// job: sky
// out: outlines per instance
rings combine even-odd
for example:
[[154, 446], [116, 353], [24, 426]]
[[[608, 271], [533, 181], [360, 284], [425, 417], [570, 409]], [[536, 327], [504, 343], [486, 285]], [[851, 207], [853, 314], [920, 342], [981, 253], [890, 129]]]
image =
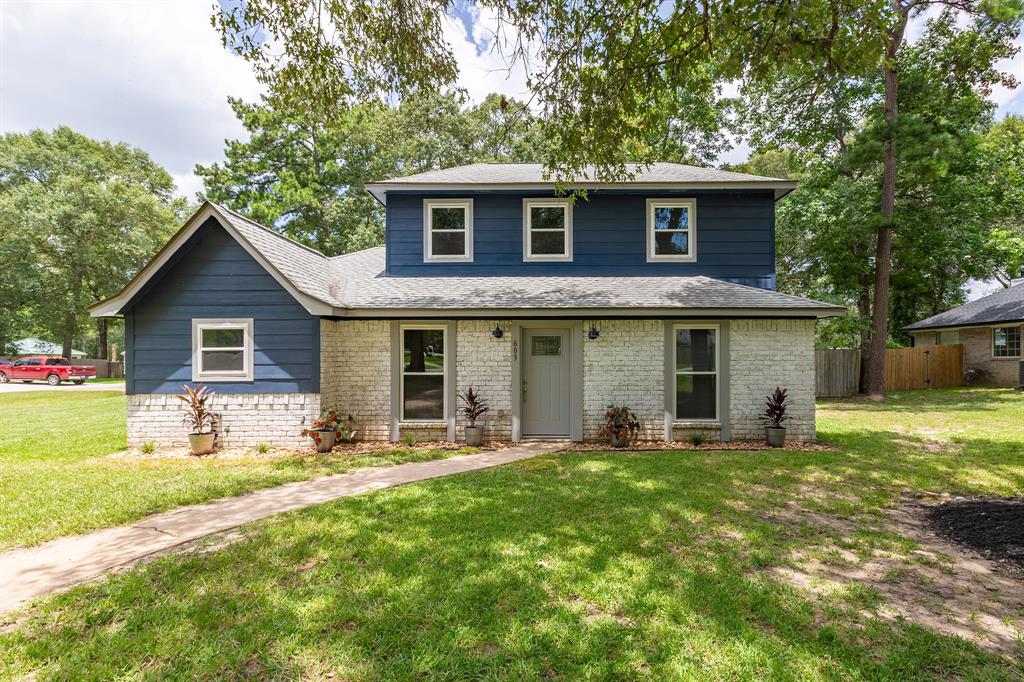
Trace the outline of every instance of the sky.
[[[247, 63], [225, 50], [209, 20], [214, 0], [0, 0], [0, 133], [66, 125], [94, 138], [128, 142], [145, 150], [172, 174], [180, 193], [191, 198], [203, 186], [193, 172], [195, 165], [223, 160], [224, 141], [246, 135], [226, 102], [229, 95], [253, 102], [262, 91]], [[491, 49], [494, 17], [463, 0], [456, 19], [449, 21], [445, 32], [460, 66], [460, 84], [476, 102], [492, 91], [525, 99], [526, 75], [521, 67], [507, 73], [501, 56]], [[1024, 112], [1024, 90], [993, 92], [1001, 116]], [[750, 149], [742, 144], [719, 159], [720, 163], [744, 160]], [[1003, 66], [1024, 82], [1024, 54]], [[908, 34], [914, 38], [916, 26]]]

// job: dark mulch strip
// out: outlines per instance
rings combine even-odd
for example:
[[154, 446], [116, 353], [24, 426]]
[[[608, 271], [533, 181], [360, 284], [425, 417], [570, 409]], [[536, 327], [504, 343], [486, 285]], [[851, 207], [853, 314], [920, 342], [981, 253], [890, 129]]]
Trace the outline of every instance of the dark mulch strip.
[[1020, 571], [1024, 571], [1024, 498], [1003, 499], [956, 499], [928, 509], [926, 513], [927, 519], [934, 530], [946, 538], [975, 551], [992, 560], [1009, 564]]

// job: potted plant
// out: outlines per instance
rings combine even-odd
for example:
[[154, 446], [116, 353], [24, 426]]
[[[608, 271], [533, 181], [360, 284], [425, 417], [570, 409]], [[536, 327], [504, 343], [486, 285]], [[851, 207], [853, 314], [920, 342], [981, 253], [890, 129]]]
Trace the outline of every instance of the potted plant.
[[764, 414], [759, 418], [766, 423], [766, 443], [772, 447], [784, 447], [786, 429], [782, 424], [791, 418], [786, 412], [789, 404], [786, 389], [777, 386], [773, 394], [766, 396], [766, 408]]
[[322, 408], [320, 416], [312, 422], [309, 428], [303, 429], [302, 435], [311, 437], [318, 453], [326, 453], [332, 450], [336, 441], [339, 417], [333, 407]]
[[471, 385], [458, 395], [463, 404], [460, 410], [469, 423], [465, 428], [465, 436], [466, 444], [470, 446], [479, 446], [483, 439], [483, 428], [476, 425], [476, 420], [489, 411], [489, 407], [485, 399], [483, 399]]
[[205, 455], [213, 451], [215, 439], [213, 424], [216, 414], [209, 409], [208, 403], [215, 394], [208, 387], [201, 385], [194, 387], [187, 385], [181, 386], [186, 394], [176, 396], [186, 404], [186, 415], [181, 422], [191, 430], [188, 437], [191, 451], [193, 455]]
[[616, 448], [623, 448], [628, 446], [631, 441], [635, 439], [640, 426], [640, 421], [630, 408], [624, 405], [619, 406], [609, 405], [606, 411], [605, 424], [599, 431], [601, 436], [607, 438], [612, 446]]

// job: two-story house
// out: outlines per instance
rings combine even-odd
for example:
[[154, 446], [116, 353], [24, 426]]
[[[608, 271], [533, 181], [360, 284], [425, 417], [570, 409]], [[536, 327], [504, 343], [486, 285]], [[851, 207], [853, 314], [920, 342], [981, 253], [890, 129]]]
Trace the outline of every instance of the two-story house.
[[221, 437], [226, 444], [298, 444], [302, 427], [326, 405], [356, 416], [361, 438], [396, 440], [410, 433], [421, 439], [461, 439], [456, 392], [473, 385], [492, 406], [483, 423], [487, 439], [517, 440], [533, 436], [595, 439], [608, 404], [627, 404], [641, 417], [644, 438], [679, 439], [697, 431], [711, 439], [761, 439], [764, 397], [778, 385], [788, 388], [792, 403], [789, 435], [802, 440], [814, 438], [814, 327], [816, 318], [843, 314], [840, 307], [775, 292], [774, 205], [795, 186], [789, 181], [667, 163], [636, 171], [635, 181], [608, 185], [582, 177], [570, 187], [587, 191], [575, 200], [559, 194], [539, 164], [476, 164], [374, 183], [367, 188], [386, 209], [386, 246], [329, 258], [214, 204], [205, 204], [121, 293], [93, 307], [92, 315], [125, 317], [129, 441], [184, 441], [179, 402], [173, 396], [184, 382], [204, 382], [217, 392], [215, 407], [222, 415]]

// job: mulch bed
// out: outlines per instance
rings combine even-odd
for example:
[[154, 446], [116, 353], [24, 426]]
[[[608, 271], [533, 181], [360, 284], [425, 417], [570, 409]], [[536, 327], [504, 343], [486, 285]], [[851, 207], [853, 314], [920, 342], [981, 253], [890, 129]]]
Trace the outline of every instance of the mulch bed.
[[[695, 445], [688, 441], [636, 441], [622, 450], [635, 451], [692, 450], [699, 451], [738, 451], [761, 450], [776, 450], [762, 441], [705, 442], [699, 445]], [[791, 451], [835, 451], [836, 448], [817, 442], [809, 442], [787, 441], [783, 449]], [[610, 451], [615, 450], [607, 443], [589, 443], [575, 443], [565, 447], [561, 451], [575, 452]]]
[[989, 559], [1014, 567], [1018, 573], [1024, 572], [1024, 498], [960, 498], [929, 508], [926, 512], [926, 517], [932, 529], [947, 539], [977, 552]]
[[[396, 450], [419, 451], [440, 450], [451, 451], [458, 450], [466, 447], [465, 443], [445, 441], [428, 442], [419, 440], [412, 448], [404, 444], [385, 441], [367, 441], [369, 442], [337, 443], [329, 455], [347, 455], [351, 456], [390, 452]], [[255, 446], [243, 446], [219, 448], [209, 455], [200, 456], [199, 459], [263, 458], [270, 459], [307, 456], [322, 456], [311, 446], [298, 448], [271, 447], [264, 453], [259, 453]], [[112, 458], [137, 460], [144, 459], [194, 458], [187, 444], [180, 446], [161, 446], [151, 453], [144, 453], [141, 449], [131, 448], [107, 456]], [[481, 443], [480, 450], [499, 450], [507, 448], [511, 444], [498, 441]]]

